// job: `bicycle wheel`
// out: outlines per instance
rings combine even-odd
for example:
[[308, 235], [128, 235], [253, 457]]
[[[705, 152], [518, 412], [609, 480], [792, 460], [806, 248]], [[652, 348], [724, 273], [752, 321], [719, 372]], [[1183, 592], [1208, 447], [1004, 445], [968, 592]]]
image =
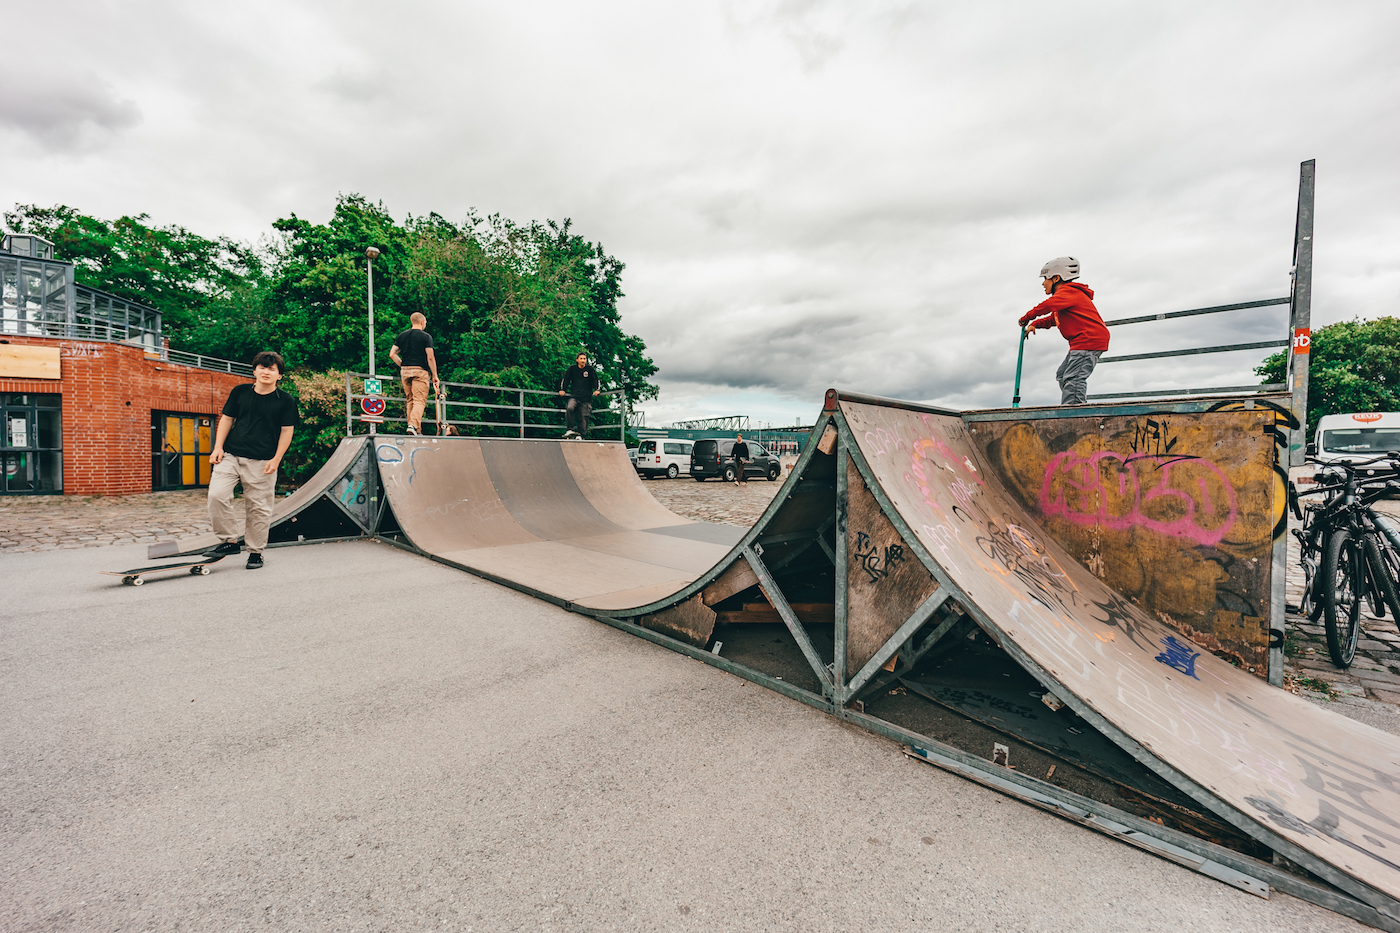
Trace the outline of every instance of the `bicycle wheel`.
[[1376, 616], [1383, 619], [1387, 607], [1393, 622], [1400, 624], [1400, 593], [1397, 593], [1397, 582], [1392, 562], [1394, 557], [1382, 552], [1382, 545], [1378, 543], [1374, 534], [1367, 534], [1364, 539], [1364, 554], [1374, 585], [1374, 589], [1383, 597], [1386, 604]]
[[1362, 591], [1365, 585], [1363, 557], [1358, 543], [1344, 527], [1334, 531], [1329, 540], [1321, 569], [1324, 603], [1323, 615], [1328, 647], [1334, 665], [1341, 669], [1347, 669], [1354, 659], [1359, 634]]

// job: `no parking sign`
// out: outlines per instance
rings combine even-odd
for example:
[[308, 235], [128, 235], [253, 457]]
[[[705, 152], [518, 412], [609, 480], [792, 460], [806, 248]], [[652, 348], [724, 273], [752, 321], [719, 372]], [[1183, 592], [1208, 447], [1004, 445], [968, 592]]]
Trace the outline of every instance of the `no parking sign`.
[[367, 396], [361, 399], [361, 408], [365, 415], [361, 420], [369, 422], [381, 423], [386, 406], [385, 399], [381, 396]]

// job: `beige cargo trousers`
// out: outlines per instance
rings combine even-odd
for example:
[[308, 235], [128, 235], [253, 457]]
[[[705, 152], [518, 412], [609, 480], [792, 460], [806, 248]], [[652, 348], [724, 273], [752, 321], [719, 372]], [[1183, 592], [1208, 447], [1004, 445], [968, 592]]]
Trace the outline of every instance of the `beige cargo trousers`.
[[267, 474], [263, 472], [268, 461], [234, 456], [226, 453], [221, 461], [213, 466], [208, 493], [209, 513], [214, 532], [224, 543], [236, 542], [238, 537], [237, 519], [233, 492], [236, 485], [242, 483], [245, 517], [244, 539], [248, 552], [261, 553], [267, 546], [270, 524], [275, 502], [277, 471]]

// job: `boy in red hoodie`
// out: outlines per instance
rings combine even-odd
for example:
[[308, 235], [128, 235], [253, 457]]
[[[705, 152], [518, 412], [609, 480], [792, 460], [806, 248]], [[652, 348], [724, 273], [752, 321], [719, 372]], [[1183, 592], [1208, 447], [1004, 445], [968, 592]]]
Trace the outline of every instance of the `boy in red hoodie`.
[[1087, 378], [1093, 371], [1100, 356], [1109, 347], [1109, 333], [1092, 300], [1094, 291], [1075, 280], [1080, 276], [1078, 259], [1067, 256], [1048, 261], [1040, 271], [1044, 289], [1049, 298], [1021, 317], [1018, 322], [1031, 335], [1037, 329], [1047, 329], [1055, 325], [1069, 342], [1070, 350], [1055, 374], [1062, 392], [1062, 405], [1086, 404]]

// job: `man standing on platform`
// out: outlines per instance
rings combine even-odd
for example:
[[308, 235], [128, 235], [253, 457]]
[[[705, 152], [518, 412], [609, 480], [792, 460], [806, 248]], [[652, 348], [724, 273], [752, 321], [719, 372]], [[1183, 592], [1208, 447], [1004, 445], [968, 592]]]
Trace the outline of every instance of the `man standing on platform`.
[[254, 384], [235, 385], [223, 407], [210, 457], [212, 468], [207, 500], [214, 533], [222, 540], [213, 553], [224, 555], [240, 553], [234, 507], [234, 488], [241, 482], [245, 507], [244, 539], [250, 552], [246, 566], [250, 570], [261, 569], [274, 506], [278, 465], [289, 447], [299, 416], [296, 400], [277, 386], [284, 373], [284, 361], [276, 352], [264, 351], [253, 359]]
[[600, 382], [595, 368], [589, 364], [587, 351], [577, 353], [575, 365], [570, 365], [561, 378], [558, 392], [559, 396], [568, 396], [566, 407], [566, 430], [563, 437], [569, 439], [585, 437], [588, 430], [593, 398], [599, 394]]
[[400, 376], [404, 388], [407, 411], [407, 434], [414, 435], [421, 434], [421, 423], [429, 391], [429, 373], [434, 391], [440, 391], [440, 382], [437, 370], [432, 338], [426, 331], [426, 318], [421, 312], [415, 312], [410, 315], [411, 327], [398, 336], [390, 350], [390, 359], [401, 367]]

